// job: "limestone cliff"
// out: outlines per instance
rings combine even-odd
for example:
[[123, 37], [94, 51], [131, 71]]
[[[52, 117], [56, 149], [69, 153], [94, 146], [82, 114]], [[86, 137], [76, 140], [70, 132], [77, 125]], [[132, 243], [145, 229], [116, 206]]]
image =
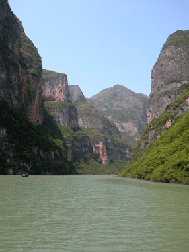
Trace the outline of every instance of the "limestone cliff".
[[87, 101], [87, 100], [83, 94], [83, 93], [78, 85], [69, 85], [69, 88], [71, 97], [71, 101], [77, 106], [82, 103], [86, 103]]
[[66, 101], [70, 102], [70, 95], [67, 78], [67, 75], [63, 73], [56, 73], [56, 72], [43, 69], [42, 80], [42, 95], [44, 100], [55, 101]]
[[44, 107], [48, 114], [52, 116], [53, 119], [56, 123], [73, 129], [73, 130], [77, 130], [78, 128], [77, 110], [76, 109], [74, 105], [70, 102], [62, 101], [48, 101], [44, 102]]
[[113, 122], [108, 118], [103, 115], [103, 113], [96, 109], [90, 104], [80, 104], [77, 108], [79, 125], [85, 133], [89, 136], [91, 144], [93, 148], [93, 158], [99, 158], [102, 160], [102, 164], [108, 163], [117, 160], [128, 160], [132, 157], [133, 150], [121, 137], [121, 133]]
[[189, 133], [188, 129], [189, 113], [188, 114], [189, 106], [189, 31], [177, 31], [169, 36], [161, 51], [157, 61], [154, 66], [151, 73], [151, 92], [147, 107], [148, 117], [148, 125], [144, 131], [139, 141], [132, 158], [132, 162], [122, 171], [121, 175], [135, 178], [168, 183], [178, 183], [189, 184], [189, 176], [188, 145]]
[[147, 109], [148, 125], [145, 130], [139, 142], [135, 152], [132, 158], [136, 159], [142, 155], [151, 144], [153, 142], [160, 138], [163, 133], [171, 128], [182, 116], [188, 112], [189, 106], [189, 36], [189, 31], [177, 31], [170, 35], [164, 45], [161, 51], [157, 61], [154, 66], [151, 73], [151, 93], [148, 102]]
[[41, 70], [42, 72], [41, 59], [37, 50], [30, 39], [28, 39], [24, 32], [24, 30], [21, 23], [16, 16], [12, 12], [7, 0], [2, 0], [0, 6], [0, 99], [6, 100], [10, 106], [14, 107], [23, 111], [27, 114], [29, 119], [33, 124], [37, 125], [42, 123], [42, 111], [41, 86]]
[[61, 124], [62, 126], [66, 126], [76, 130], [78, 127], [77, 111], [73, 103], [71, 103], [70, 94], [69, 88], [67, 80], [67, 75], [63, 73], [57, 73], [53, 71], [45, 70], [43, 68], [42, 83], [42, 90], [43, 90], [42, 94], [44, 102], [44, 106], [45, 108], [48, 112], [53, 117], [57, 124]]
[[52, 140], [49, 140], [47, 127], [41, 125], [43, 121], [41, 80], [42, 68], [41, 58], [37, 49], [32, 42], [26, 35], [20, 21], [12, 12], [7, 0], [1, 0], [0, 3], [0, 174], [19, 174], [23, 172], [29, 172], [30, 174], [55, 173], [65, 174], [70, 172], [69, 167], [66, 163], [66, 158], [61, 148], [56, 145]]
[[91, 141], [93, 146], [93, 157], [95, 158], [99, 158], [102, 160], [102, 164], [104, 164], [115, 161], [116, 160], [125, 160], [129, 161], [131, 158], [133, 153], [133, 149], [128, 145], [122, 142], [113, 140], [109, 138], [104, 138], [104, 140], [101, 140]]
[[161, 115], [168, 105], [176, 100], [186, 89], [186, 85], [184, 86], [183, 84], [187, 84], [189, 79], [189, 31], [177, 31], [170, 35], [165, 43], [155, 64], [152, 70], [151, 75], [151, 93], [148, 102], [147, 111], [148, 122], [149, 124], [153, 118], [156, 118]]
[[60, 147], [51, 134], [49, 130], [44, 124], [35, 126], [29, 121], [27, 117], [24, 113], [20, 113], [17, 109], [10, 107], [6, 101], [0, 101], [0, 174], [19, 174], [23, 173], [36, 174], [68, 174], [72, 173], [72, 169], [68, 163], [67, 160], [66, 154], [63, 148], [63, 143]]

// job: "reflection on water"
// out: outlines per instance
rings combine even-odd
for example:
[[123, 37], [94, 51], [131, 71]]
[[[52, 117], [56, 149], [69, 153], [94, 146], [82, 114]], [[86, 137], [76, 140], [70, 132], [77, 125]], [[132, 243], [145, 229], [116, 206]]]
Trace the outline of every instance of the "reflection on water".
[[103, 252], [118, 251], [185, 251], [189, 251], [189, 186], [148, 182], [139, 180], [124, 178], [120, 178], [116, 176], [76, 176], [29, 176], [27, 179], [20, 176], [0, 176], [0, 187], [1, 191], [0, 198], [0, 251], [94, 251]]

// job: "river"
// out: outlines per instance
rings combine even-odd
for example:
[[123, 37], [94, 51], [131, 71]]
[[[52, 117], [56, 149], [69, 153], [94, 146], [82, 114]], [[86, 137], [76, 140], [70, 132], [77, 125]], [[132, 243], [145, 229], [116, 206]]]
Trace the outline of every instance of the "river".
[[26, 178], [18, 176], [0, 176], [0, 251], [24, 251], [22, 252], [30, 251], [35, 252], [40, 251], [91, 252], [89, 251], [104, 252], [132, 251], [136, 252], [145, 251], [164, 251], [177, 252], [181, 251], [185, 252], [189, 251], [189, 186], [185, 185], [157, 183], [133, 179], [107, 175], [102, 176], [90, 175], [54, 176], [30, 176]]

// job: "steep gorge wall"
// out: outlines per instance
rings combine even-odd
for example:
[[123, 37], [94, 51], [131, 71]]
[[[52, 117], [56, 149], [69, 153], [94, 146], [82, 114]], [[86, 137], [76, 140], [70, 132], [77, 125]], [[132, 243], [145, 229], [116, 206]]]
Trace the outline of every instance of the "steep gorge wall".
[[74, 130], [77, 130], [78, 128], [77, 110], [74, 105], [70, 102], [62, 101], [47, 101], [45, 102], [44, 103], [44, 108], [46, 111], [51, 117], [54, 122], [58, 125], [60, 124], [60, 125], [68, 127]]
[[21, 23], [11, 10], [7, 0], [1, 0], [0, 3], [0, 174], [19, 174], [23, 172], [29, 172], [32, 174], [39, 174], [49, 172], [55, 172], [56, 168], [58, 173], [66, 174], [69, 169], [66, 163], [66, 159], [60, 149], [49, 140], [47, 135], [43, 131], [42, 127], [43, 117], [42, 94], [41, 84], [42, 66], [41, 58], [37, 49], [29, 38], [25, 34]]
[[81, 103], [86, 103], [87, 101], [87, 100], [83, 94], [83, 93], [78, 85], [69, 85], [70, 94], [71, 98], [71, 100], [76, 106], [80, 104]]
[[151, 142], [156, 140], [166, 131], [173, 125], [178, 121], [181, 116], [187, 113], [189, 108], [189, 31], [177, 31], [170, 35], [164, 45], [161, 51], [157, 61], [154, 66], [151, 73], [151, 93], [148, 102], [147, 109], [148, 125], [145, 130], [140, 140], [133, 156], [133, 159], [136, 159], [142, 155], [146, 150], [150, 146]]
[[68, 85], [67, 76], [66, 74], [60, 73], [56, 73], [56, 72], [43, 69], [42, 82], [42, 95], [44, 100], [53, 101], [66, 101], [70, 102], [71, 101], [70, 97], [70, 93]]
[[133, 149], [129, 146], [119, 142], [114, 142], [110, 139], [106, 139], [105, 141], [97, 141], [93, 142], [93, 157], [95, 158], [99, 158], [102, 160], [102, 164], [104, 164], [115, 161], [116, 160], [130, 160], [132, 156], [133, 152]]
[[[29, 119], [33, 124], [37, 125], [42, 123], [42, 110], [41, 87], [41, 73], [42, 69], [41, 60], [37, 50], [33, 44], [31, 40], [29, 40], [25, 34], [21, 23], [16, 16], [12, 12], [7, 0], [2, 0], [0, 4], [0, 100], [6, 100], [10, 106], [21, 110], [26, 113]], [[37, 62], [37, 64], [33, 62]]]
[[67, 79], [67, 75], [62, 73], [56, 73], [56, 72], [43, 69], [42, 82], [42, 95], [44, 103], [44, 107], [51, 116], [53, 116], [54, 121], [58, 124], [69, 127], [75, 130], [78, 128], [78, 124], [77, 111], [74, 105], [71, 101], [70, 97], [70, 93]]
[[155, 118], [161, 115], [168, 105], [175, 101], [186, 89], [189, 78], [189, 31], [177, 31], [170, 35], [164, 45], [161, 51], [157, 61], [154, 66], [151, 73], [151, 93], [148, 101], [147, 112], [148, 123], [150, 123], [154, 117]]

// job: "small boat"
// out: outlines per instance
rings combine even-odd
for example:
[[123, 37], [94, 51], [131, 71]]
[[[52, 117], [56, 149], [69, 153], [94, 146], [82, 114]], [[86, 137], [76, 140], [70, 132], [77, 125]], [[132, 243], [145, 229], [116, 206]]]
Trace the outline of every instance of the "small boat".
[[26, 174], [22, 174], [22, 177], [28, 177], [30, 175]]

